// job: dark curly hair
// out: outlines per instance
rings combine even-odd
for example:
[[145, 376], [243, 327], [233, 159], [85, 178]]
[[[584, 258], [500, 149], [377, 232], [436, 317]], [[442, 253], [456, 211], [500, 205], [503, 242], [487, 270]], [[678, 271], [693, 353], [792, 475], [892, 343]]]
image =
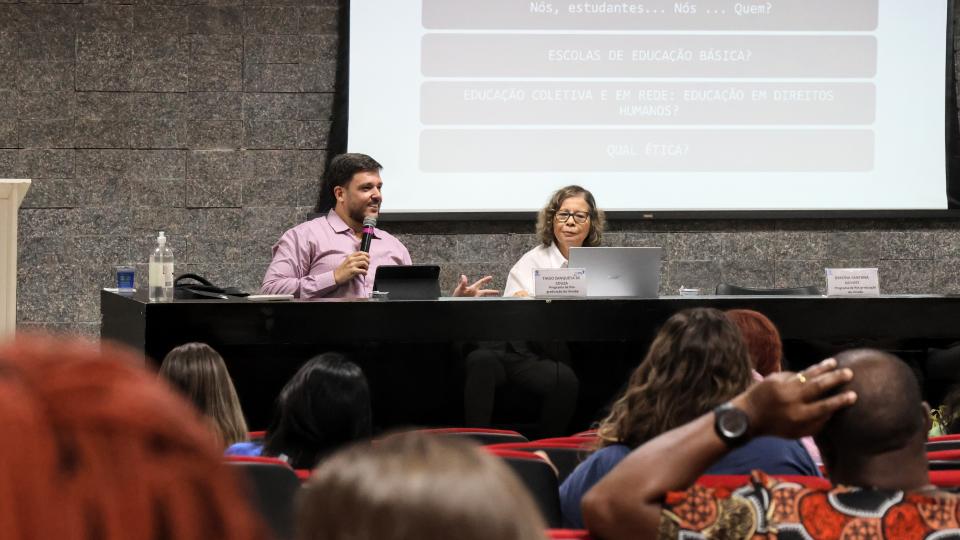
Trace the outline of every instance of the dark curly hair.
[[598, 427], [599, 447], [622, 444], [635, 448], [660, 434], [689, 422], [745, 391], [751, 383], [749, 356], [738, 329], [721, 311], [710, 308], [696, 308], [679, 312], [670, 317], [659, 331], [642, 362], [632, 374], [624, 394], [613, 406], [610, 413]]

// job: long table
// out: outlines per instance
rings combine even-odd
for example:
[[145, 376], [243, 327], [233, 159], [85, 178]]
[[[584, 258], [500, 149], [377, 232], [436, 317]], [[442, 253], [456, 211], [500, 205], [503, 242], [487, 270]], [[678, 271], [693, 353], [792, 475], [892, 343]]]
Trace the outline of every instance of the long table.
[[656, 329], [672, 314], [686, 308], [705, 306], [721, 309], [744, 308], [763, 312], [779, 327], [792, 367], [802, 367], [835, 350], [859, 346], [872, 346], [900, 352], [902, 356], [922, 355], [927, 347], [940, 347], [960, 340], [960, 297], [931, 295], [830, 298], [815, 296], [703, 296], [648, 299], [601, 298], [544, 300], [527, 298], [447, 299], [428, 301], [325, 300], [256, 302], [243, 299], [174, 301], [170, 303], [149, 303], [143, 293], [123, 295], [105, 290], [101, 292], [102, 337], [127, 344], [158, 362], [174, 347], [189, 341], [207, 342], [224, 355], [253, 427], [264, 427], [273, 398], [291, 374], [311, 356], [329, 350], [346, 351], [368, 371], [383, 427], [400, 423], [456, 423], [456, 393], [450, 390], [460, 375], [449, 359], [455, 358], [458, 344], [513, 340], [574, 343], [575, 368], [581, 380], [582, 407], [577, 422], [588, 422], [624, 381], [627, 374], [641, 359]]

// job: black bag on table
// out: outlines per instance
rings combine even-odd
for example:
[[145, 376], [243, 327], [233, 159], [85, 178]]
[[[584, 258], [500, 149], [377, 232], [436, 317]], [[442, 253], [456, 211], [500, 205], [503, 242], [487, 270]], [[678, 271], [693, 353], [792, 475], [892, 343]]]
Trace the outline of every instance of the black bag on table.
[[249, 296], [249, 294], [235, 287], [228, 287], [224, 288], [213, 285], [211, 282], [201, 276], [190, 273], [186, 273], [175, 278], [174, 285], [174, 298], [187, 300], [198, 299], [224, 299], [237, 298]]

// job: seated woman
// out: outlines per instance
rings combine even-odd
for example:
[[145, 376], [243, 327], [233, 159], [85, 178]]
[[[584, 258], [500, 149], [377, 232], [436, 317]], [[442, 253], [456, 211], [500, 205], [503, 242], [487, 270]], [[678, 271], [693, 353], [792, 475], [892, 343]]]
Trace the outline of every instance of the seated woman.
[[[576, 407], [578, 381], [572, 369], [563, 362], [569, 355], [565, 344], [551, 344], [516, 342], [483, 343], [466, 356], [466, 375], [464, 397], [465, 422], [468, 426], [487, 427], [492, 424], [495, 390], [509, 382], [520, 390], [534, 395], [540, 402], [540, 415], [537, 432], [533, 436], [545, 437], [563, 435]], [[570, 247], [598, 246], [601, 242], [605, 221], [603, 212], [598, 208], [592, 194], [580, 186], [572, 185], [560, 189], [551, 196], [547, 204], [539, 213], [536, 229], [540, 244], [523, 255], [510, 271], [503, 296], [531, 296], [534, 290], [533, 271], [539, 268], [561, 268], [566, 266]]]
[[[771, 374], [782, 371], [783, 348], [781, 338], [778, 330], [772, 321], [760, 312], [744, 309], [732, 309], [725, 312], [726, 316], [738, 327], [748, 351], [754, 379], [758, 381]], [[800, 441], [815, 463], [822, 464], [821, 455], [812, 437], [803, 437]]]
[[[696, 308], [675, 313], [660, 329], [643, 361], [631, 376], [623, 396], [615, 402], [609, 415], [601, 423], [598, 430], [599, 449], [591, 455], [565, 480], [560, 489], [562, 511], [566, 527], [583, 528], [580, 507], [582, 496], [632, 450], [662, 433], [684, 424], [718, 407], [748, 388], [752, 384], [747, 350], [739, 331], [722, 312], [711, 308]], [[771, 437], [758, 437], [728, 454], [708, 470], [706, 474], [748, 474], [755, 469], [769, 473], [819, 476], [819, 470], [799, 442]]]
[[746, 345], [755, 378], [761, 379], [772, 373], [780, 372], [782, 368], [783, 349], [779, 332], [773, 322], [763, 314], [753, 310], [741, 309], [732, 309], [725, 312], [727, 316], [739, 329]]
[[210, 422], [213, 429], [226, 447], [239, 442], [247, 440], [248, 430], [235, 389], [222, 357], [207, 344], [193, 342], [176, 347], [166, 355], [160, 367], [159, 375], [194, 404], [197, 408]]
[[565, 268], [569, 257], [569, 247], [593, 247], [601, 245], [605, 222], [604, 213], [597, 207], [594, 197], [588, 190], [576, 185], [570, 185], [560, 189], [553, 194], [545, 207], [539, 212], [536, 230], [540, 244], [523, 255], [510, 270], [504, 292], [504, 296], [531, 296], [534, 290], [533, 271], [540, 268]]
[[226, 455], [261, 455], [283, 459], [296, 469], [312, 469], [321, 458], [348, 443], [371, 436], [371, 401], [366, 379], [360, 368], [338, 353], [326, 353], [309, 360], [283, 388], [277, 399], [274, 415], [263, 442], [239, 443], [227, 448]]
[[447, 538], [462, 540], [545, 540], [545, 525], [535, 504], [526, 489], [502, 461], [468, 441], [413, 432], [390, 436], [372, 445], [356, 445], [331, 456], [318, 467], [304, 488], [298, 508], [296, 537], [300, 540], [412, 540]]

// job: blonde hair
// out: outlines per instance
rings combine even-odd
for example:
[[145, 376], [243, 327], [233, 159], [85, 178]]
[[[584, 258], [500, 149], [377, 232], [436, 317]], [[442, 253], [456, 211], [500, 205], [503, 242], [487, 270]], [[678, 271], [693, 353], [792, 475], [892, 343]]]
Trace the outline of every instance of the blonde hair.
[[541, 243], [546, 246], [557, 242], [553, 229], [555, 215], [565, 200], [572, 197], [583, 197], [590, 208], [590, 230], [582, 246], [589, 247], [601, 246], [602, 240], [602, 235], [606, 225], [604, 212], [598, 208], [591, 192], [577, 185], [571, 185], [562, 188], [553, 193], [545, 207], [540, 210], [537, 221], [536, 233]]
[[334, 455], [319, 466], [306, 486], [298, 505], [298, 540], [414, 540], [455, 537], [459, 540], [544, 540], [546, 526], [528, 492], [503, 462], [468, 441], [412, 432], [394, 435], [373, 444], [355, 445]]
[[248, 430], [236, 391], [222, 357], [211, 347], [204, 343], [191, 342], [175, 348], [166, 355], [159, 370], [160, 375], [191, 401], [210, 422], [214, 430], [227, 446], [247, 440]]

